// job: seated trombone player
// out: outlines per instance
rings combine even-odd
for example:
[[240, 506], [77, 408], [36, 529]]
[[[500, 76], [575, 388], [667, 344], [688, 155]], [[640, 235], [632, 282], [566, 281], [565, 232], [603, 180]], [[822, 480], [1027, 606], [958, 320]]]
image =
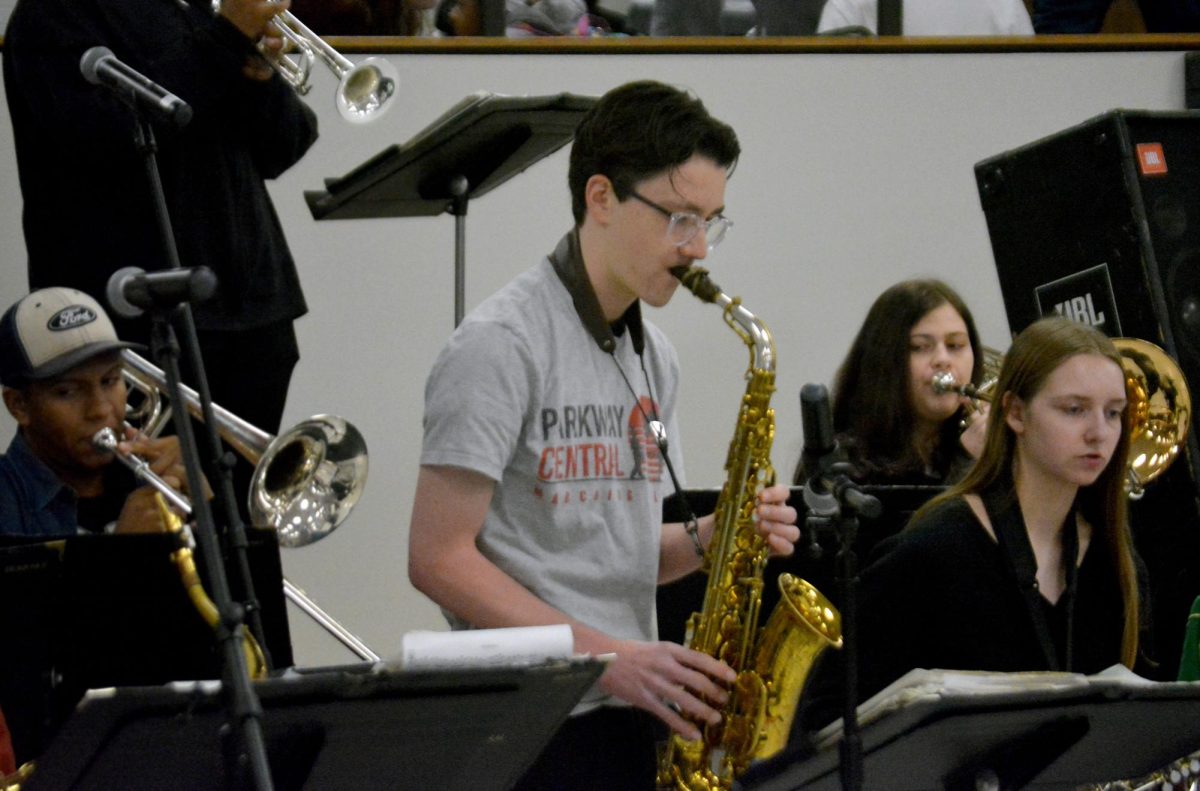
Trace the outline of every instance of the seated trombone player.
[[55, 538], [84, 533], [130, 533], [162, 531], [164, 527], [154, 488], [139, 485], [133, 474], [110, 453], [93, 445], [95, 434], [106, 427], [124, 438], [118, 452], [139, 456], [169, 485], [186, 492], [186, 478], [177, 437], [147, 438], [124, 426], [127, 388], [122, 373], [121, 350], [136, 345], [120, 341], [104, 309], [91, 297], [71, 288], [50, 288], [34, 291], [10, 307], [0, 320], [0, 385], [5, 405], [19, 427], [0, 463], [0, 536]]

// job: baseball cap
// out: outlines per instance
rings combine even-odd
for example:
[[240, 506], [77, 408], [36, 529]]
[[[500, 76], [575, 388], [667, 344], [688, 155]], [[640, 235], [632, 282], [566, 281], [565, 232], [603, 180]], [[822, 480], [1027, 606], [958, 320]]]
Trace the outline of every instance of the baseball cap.
[[26, 382], [55, 377], [100, 354], [139, 345], [119, 340], [112, 322], [98, 302], [86, 294], [75, 289], [56, 287], [34, 291], [10, 307], [0, 319], [0, 384], [7, 386], [20, 386]]

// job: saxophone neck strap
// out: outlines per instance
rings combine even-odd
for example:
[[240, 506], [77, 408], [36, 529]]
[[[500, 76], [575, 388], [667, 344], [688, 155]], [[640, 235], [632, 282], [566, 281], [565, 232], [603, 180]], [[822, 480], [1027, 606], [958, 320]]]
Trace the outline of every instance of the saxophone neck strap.
[[1037, 577], [1037, 565], [1015, 489], [1010, 481], [1009, 485], [994, 486], [983, 492], [981, 497], [994, 530], [1001, 553], [1014, 582], [1021, 593], [1049, 670], [1070, 670], [1072, 665], [1073, 617], [1077, 572], [1078, 532], [1074, 502], [1065, 518], [1062, 531], [1062, 561], [1064, 566], [1066, 585], [1063, 595], [1066, 614], [1066, 635], [1061, 657], [1053, 639], [1046, 613], [1046, 599], [1041, 595]]
[[613, 355], [617, 347], [616, 330], [628, 328], [634, 350], [640, 357], [644, 350], [644, 334], [639, 300], [635, 300], [616, 322], [610, 323], [605, 319], [594, 288], [585, 267], [579, 242], [578, 227], [565, 234], [548, 258], [555, 272], [570, 295], [581, 323], [602, 350]]

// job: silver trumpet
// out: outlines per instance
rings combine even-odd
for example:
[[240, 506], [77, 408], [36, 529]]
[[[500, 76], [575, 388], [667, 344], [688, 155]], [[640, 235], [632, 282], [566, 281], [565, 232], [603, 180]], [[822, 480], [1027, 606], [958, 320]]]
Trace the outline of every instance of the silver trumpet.
[[[252, 524], [275, 529], [278, 543], [285, 548], [305, 546], [325, 537], [344, 521], [364, 491], [368, 468], [367, 446], [360, 432], [344, 418], [328, 415], [315, 415], [276, 437], [248, 423], [217, 404], [212, 404], [217, 433], [233, 450], [256, 466], [251, 480], [248, 505]], [[127, 413], [126, 417], [139, 423], [142, 434], [157, 437], [172, 414], [162, 402], [167, 380], [163, 371], [132, 351], [122, 351], [123, 374], [133, 390], [142, 397]], [[376, 662], [381, 658], [336, 622], [297, 587], [284, 578], [284, 595], [360, 658]], [[112, 452], [142, 480], [156, 488], [180, 512], [191, 514], [191, 502], [150, 470], [146, 461], [118, 452], [115, 435], [102, 438], [103, 430], [92, 439], [96, 446]], [[199, 397], [193, 389], [181, 385], [184, 408], [194, 418], [204, 420]]]
[[952, 372], [942, 370], [931, 377], [931, 384], [935, 393], [940, 394], [954, 392], [973, 400], [973, 410], [978, 411], [980, 401], [990, 403], [992, 393], [998, 380], [1004, 357], [1003, 353], [991, 347], [982, 346], [983, 362], [981, 383], [977, 386], [970, 382], [959, 383]]
[[[1131, 415], [1130, 450], [1126, 466], [1125, 490], [1130, 500], [1139, 500], [1144, 494], [1145, 485], [1160, 476], [1182, 451], [1191, 422], [1192, 400], [1186, 378], [1177, 362], [1155, 344], [1137, 338], [1118, 337], [1110, 339], [1121, 355], [1129, 400], [1128, 409]], [[932, 375], [931, 384], [936, 393], [956, 392], [971, 399], [977, 408], [980, 401], [991, 402], [1004, 355], [985, 347], [984, 380], [981, 385], [959, 384], [948, 371]]]
[[953, 373], [946, 371], [934, 373], [931, 379], [932, 390], [938, 395], [954, 392], [973, 400], [990, 401], [990, 393], [984, 392], [971, 383], [959, 384]]
[[[390, 99], [394, 96], [399, 79], [396, 69], [389, 61], [380, 57], [369, 57], [356, 65], [323, 40], [288, 10], [276, 14], [274, 24], [285, 41], [285, 52], [278, 55], [263, 55], [275, 70], [301, 95], [306, 95], [311, 87], [309, 81], [313, 65], [319, 60], [328, 67], [339, 81], [335, 96], [335, 104], [340, 115], [348, 122], [360, 124], [376, 120], [390, 107]], [[221, 0], [212, 0], [213, 13], [220, 13]], [[285, 53], [289, 45], [294, 54]]]

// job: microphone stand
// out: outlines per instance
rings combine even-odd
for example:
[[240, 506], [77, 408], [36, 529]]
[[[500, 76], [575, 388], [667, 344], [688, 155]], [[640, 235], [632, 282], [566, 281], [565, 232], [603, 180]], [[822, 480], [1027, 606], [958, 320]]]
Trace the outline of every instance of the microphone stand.
[[[200, 494], [204, 491], [197, 446], [187, 411], [182, 409], [175, 423], [184, 461], [196, 526], [195, 536], [209, 572], [212, 597], [221, 615], [216, 633], [222, 656], [222, 686], [234, 741], [227, 744], [226, 764], [231, 788], [247, 787], [247, 771], [251, 788], [260, 791], [273, 791], [262, 728], [263, 709], [252, 687], [242, 648], [243, 608], [232, 599], [209, 502]], [[222, 452], [190, 304], [185, 301], [151, 308], [151, 352], [166, 374], [171, 404], [184, 405], [179, 364], [180, 348], [173, 324], [178, 323], [195, 378], [209, 445], [217, 472], [218, 494], [227, 515], [230, 539], [248, 599], [253, 602], [253, 590], [248, 566], [244, 528], [236, 510], [231, 477], [232, 459]], [[135, 147], [142, 153], [168, 269], [182, 269], [156, 160], [157, 145], [150, 121], [132, 104], [136, 121], [134, 136]], [[261, 647], [266, 648], [256, 602], [248, 609], [254, 627], [251, 631]]]
[[839, 549], [836, 557], [843, 643], [842, 652], [844, 671], [842, 707], [843, 732], [839, 747], [839, 763], [842, 791], [859, 791], [863, 788], [862, 741], [857, 715], [858, 693], [858, 664], [856, 618], [856, 581], [858, 570], [854, 545], [857, 538], [859, 513], [872, 519], [881, 513], [881, 505], [877, 498], [863, 493], [849, 477], [850, 465], [840, 459], [840, 450], [835, 449], [816, 461], [818, 472], [804, 488], [804, 499], [808, 509], [805, 525], [816, 533], [832, 530], [839, 539]]

